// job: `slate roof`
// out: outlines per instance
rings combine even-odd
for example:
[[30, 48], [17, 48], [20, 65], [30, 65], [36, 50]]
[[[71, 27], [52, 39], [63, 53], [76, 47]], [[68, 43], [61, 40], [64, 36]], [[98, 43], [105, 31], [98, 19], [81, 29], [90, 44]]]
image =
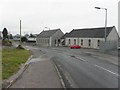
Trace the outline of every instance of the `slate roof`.
[[61, 39], [65, 39], [65, 36], [66, 38], [69, 33], [67, 33], [65, 34], [61, 37]]
[[36, 37], [41, 38], [49, 38], [50, 37], [59, 30], [61, 29], [56, 29], [52, 30], [43, 31]]
[[[98, 28], [93, 28], [79, 29], [74, 29], [65, 37], [75, 37], [88, 38], [104, 38], [105, 34], [105, 27], [102, 27]], [[116, 26], [111, 26], [113, 27], [107, 27], [106, 35], [107, 37], [112, 30], [113, 28], [114, 27]]]
[[32, 34], [33, 35], [28, 37], [30, 38], [36, 38], [38, 34]]

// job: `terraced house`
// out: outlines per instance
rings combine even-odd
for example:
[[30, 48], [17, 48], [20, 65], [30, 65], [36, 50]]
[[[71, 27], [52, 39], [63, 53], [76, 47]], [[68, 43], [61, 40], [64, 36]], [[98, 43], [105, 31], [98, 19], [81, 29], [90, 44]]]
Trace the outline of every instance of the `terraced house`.
[[36, 44], [40, 45], [41, 46], [59, 46], [60, 44], [60, 38], [64, 35], [62, 31], [59, 29], [52, 29], [54, 30], [49, 30], [43, 31], [37, 36], [36, 40]]
[[[67, 35], [65, 39], [65, 44], [66, 46], [75, 45], [80, 45], [81, 47], [88, 48], [103, 49], [113, 49], [118, 47], [118, 40], [119, 36], [117, 31], [116, 30], [115, 26], [111, 26], [113, 27], [107, 27], [106, 34], [106, 38], [107, 40], [105, 44], [105, 27], [96, 28], [92, 28], [78, 29], [74, 29], [68, 34]], [[106, 47], [105, 45], [106, 43]]]

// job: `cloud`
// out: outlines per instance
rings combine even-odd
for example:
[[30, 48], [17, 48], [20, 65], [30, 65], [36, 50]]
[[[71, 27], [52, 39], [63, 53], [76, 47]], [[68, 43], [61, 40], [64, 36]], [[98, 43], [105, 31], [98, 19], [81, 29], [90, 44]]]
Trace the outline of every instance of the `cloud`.
[[22, 29], [23, 33], [26, 32], [30, 33], [28, 32], [38, 33], [44, 29], [44, 27], [48, 26], [49, 27], [52, 29], [53, 28], [60, 28], [65, 32], [71, 31], [73, 28], [94, 27], [104, 26], [104, 22], [105, 12], [102, 10], [97, 10], [93, 8], [96, 6], [104, 7], [108, 8], [108, 26], [113, 26], [114, 24], [117, 28], [118, 24], [117, 22], [118, 18], [118, 11], [117, 13], [118, 6], [117, 8], [118, 1], [112, 0], [89, 0], [9, 0], [4, 0], [0, 5], [0, 6], [2, 9], [2, 25], [0, 28], [1, 30], [3, 27], [7, 27], [10, 31], [12, 33], [19, 33], [19, 21], [21, 18], [22, 22]]

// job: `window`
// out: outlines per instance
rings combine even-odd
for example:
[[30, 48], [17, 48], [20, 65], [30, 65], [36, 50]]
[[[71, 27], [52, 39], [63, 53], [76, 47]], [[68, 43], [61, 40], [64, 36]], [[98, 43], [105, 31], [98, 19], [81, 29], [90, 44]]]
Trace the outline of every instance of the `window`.
[[90, 38], [88, 42], [89, 44], [87, 45], [91, 46], [91, 42]]
[[100, 40], [98, 40], [98, 46], [100, 46]]
[[70, 38], [69, 40], [69, 45], [70, 43]]
[[81, 45], [83, 45], [83, 39], [81, 39]]
[[61, 41], [60, 40], [59, 38], [58, 41], [59, 45]]
[[74, 45], [76, 45], [76, 39], [74, 39]]

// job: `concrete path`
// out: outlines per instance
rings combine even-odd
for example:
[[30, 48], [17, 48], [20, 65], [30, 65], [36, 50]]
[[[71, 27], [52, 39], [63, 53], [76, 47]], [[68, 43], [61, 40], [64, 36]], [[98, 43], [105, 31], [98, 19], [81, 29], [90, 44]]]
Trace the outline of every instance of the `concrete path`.
[[52, 60], [49, 59], [51, 58], [48, 58], [39, 50], [32, 49], [34, 54], [33, 53], [33, 57], [29, 63], [29, 66], [23, 74], [11, 87], [12, 88], [62, 88], [61, 83], [56, 71]]

